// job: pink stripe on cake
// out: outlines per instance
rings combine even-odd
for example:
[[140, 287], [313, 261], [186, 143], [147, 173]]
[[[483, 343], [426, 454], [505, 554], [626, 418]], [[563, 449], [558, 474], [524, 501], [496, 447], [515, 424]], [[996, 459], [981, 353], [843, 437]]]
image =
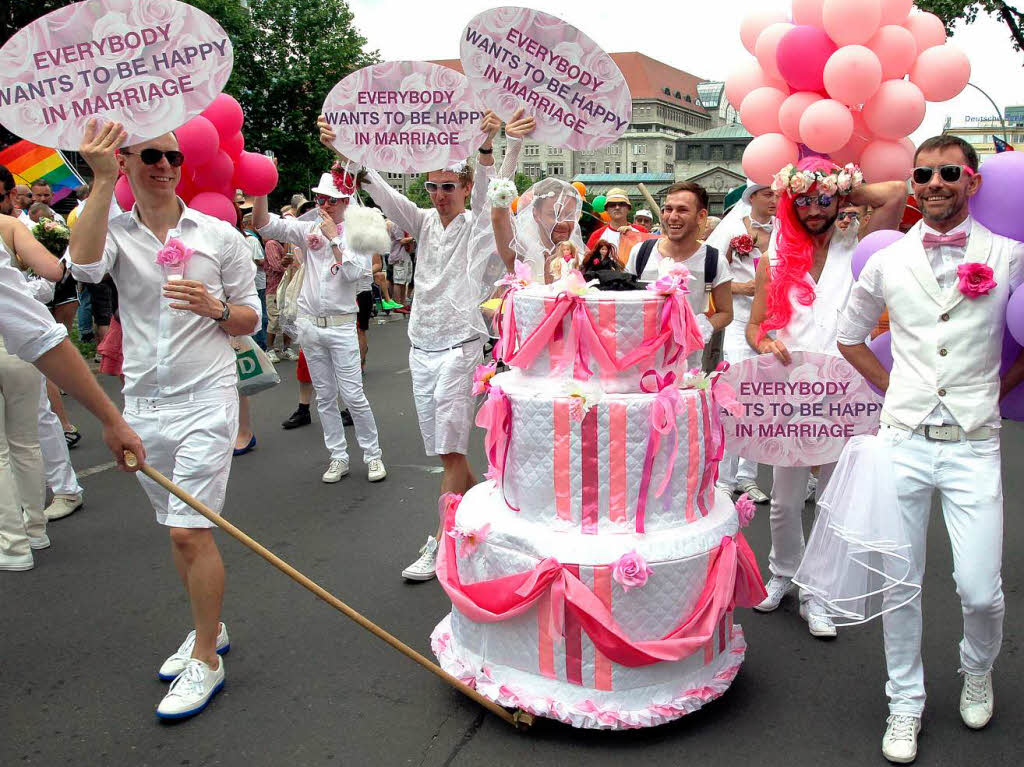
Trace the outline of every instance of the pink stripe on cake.
[[546, 591], [537, 603], [538, 641], [538, 670], [541, 675], [550, 678], [557, 678], [554, 668], [554, 643], [550, 631], [550, 616], [551, 602], [550, 591]]
[[[594, 593], [606, 608], [611, 609], [611, 567], [595, 567], [593, 571], [594, 575]], [[595, 678], [594, 685], [595, 689], [607, 691], [612, 690], [612, 668], [611, 661], [599, 650], [595, 649]]]
[[695, 398], [689, 396], [686, 400], [687, 433], [686, 437], [687, 443], [687, 481], [685, 514], [687, 522], [693, 522], [697, 517], [694, 505], [694, 499], [698, 489], [699, 454], [700, 450], [697, 435], [697, 426], [698, 420]]
[[598, 408], [592, 406], [581, 423], [581, 471], [582, 533], [587, 534], [597, 534], [599, 509], [598, 496], [598, 426], [597, 422]]
[[612, 522], [621, 523], [627, 520], [626, 506], [627, 500], [626, 451], [627, 419], [627, 406], [620, 402], [610, 402], [608, 406], [608, 422], [609, 440], [608, 451], [609, 463], [608, 467], [609, 485], [609, 517]]
[[570, 449], [570, 425], [569, 402], [563, 399], [559, 399], [554, 401], [553, 487], [554, 485], [556, 511], [558, 518], [564, 520], [571, 520]]
[[734, 635], [734, 631], [733, 612], [729, 610], [726, 614], [727, 627], [728, 635], [728, 642], [731, 644], [733, 641]]
[[[618, 358], [616, 323], [616, 302], [603, 300], [598, 302], [598, 327], [601, 339], [610, 356], [613, 360]], [[614, 379], [619, 374], [614, 370], [605, 370], [600, 370], [602, 379]]]
[[706, 391], [700, 392], [703, 434], [702, 442], [703, 446], [704, 467], [700, 491], [697, 502], [702, 516], [707, 516], [710, 512], [709, 500], [713, 497], [713, 487], [717, 466], [710, 460], [713, 452], [712, 430], [710, 416], [710, 407], [715, 405], [710, 401]]
[[[564, 334], [565, 320], [555, 328], [550, 341], [548, 349], [549, 359], [549, 370], [554, 371], [558, 366], [559, 361], [561, 360], [564, 340]], [[553, 311], [556, 301], [556, 297], [545, 297], [544, 301], [545, 315], [549, 314]]]
[[710, 639], [704, 645], [704, 666], [709, 665], [712, 663], [714, 656], [714, 639]]
[[[646, 341], [657, 336], [659, 332], [660, 319], [659, 316], [659, 301], [657, 297], [654, 297], [643, 300], [644, 336], [643, 341]], [[641, 363], [649, 365], [654, 363], [657, 357], [657, 351], [651, 357]]]
[[[564, 624], [566, 680], [570, 683], [582, 686], [582, 627], [572, 610], [566, 609]], [[580, 569], [578, 565], [564, 565], [564, 569], [579, 580], [580, 574]]]

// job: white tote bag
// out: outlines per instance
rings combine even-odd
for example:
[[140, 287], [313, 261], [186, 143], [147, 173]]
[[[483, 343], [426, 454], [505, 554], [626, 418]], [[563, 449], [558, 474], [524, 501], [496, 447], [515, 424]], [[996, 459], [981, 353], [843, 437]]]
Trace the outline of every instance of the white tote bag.
[[250, 396], [275, 386], [280, 383], [280, 377], [264, 351], [259, 347], [251, 336], [233, 336], [231, 342], [236, 354], [236, 367], [238, 374], [238, 382], [237, 387], [240, 396]]

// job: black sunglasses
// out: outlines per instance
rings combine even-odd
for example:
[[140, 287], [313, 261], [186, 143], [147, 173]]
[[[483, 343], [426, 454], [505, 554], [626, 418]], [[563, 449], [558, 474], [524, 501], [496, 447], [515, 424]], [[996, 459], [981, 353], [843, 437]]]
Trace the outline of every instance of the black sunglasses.
[[[172, 167], [179, 167], [185, 162], [185, 155], [181, 152], [177, 150], [169, 150], [165, 151], [154, 148], [147, 148], [140, 151], [138, 155], [142, 162], [147, 165], [156, 165], [164, 156]], [[131, 155], [136, 153], [123, 149], [119, 152], [124, 155]]]
[[458, 185], [454, 182], [444, 182], [440, 184], [436, 182], [428, 181], [423, 184], [428, 193], [436, 193], [439, 189], [445, 193], [453, 193]]
[[859, 218], [858, 213], [854, 212], [841, 212], [837, 215], [838, 220], [844, 220], [849, 219], [854, 220]]
[[938, 170], [941, 180], [947, 183], [957, 183], [961, 178], [964, 171], [970, 176], [974, 176], [974, 171], [970, 167], [954, 164], [948, 164], [935, 168], [924, 166], [914, 168], [913, 173], [913, 180], [915, 184], [922, 185], [929, 183], [932, 179], [936, 170]]

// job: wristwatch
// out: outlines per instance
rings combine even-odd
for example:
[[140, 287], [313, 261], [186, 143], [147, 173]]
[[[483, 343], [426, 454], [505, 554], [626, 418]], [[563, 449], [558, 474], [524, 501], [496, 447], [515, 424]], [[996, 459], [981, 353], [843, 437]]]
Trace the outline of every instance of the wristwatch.
[[227, 321], [230, 317], [231, 312], [229, 304], [225, 301], [221, 300], [223, 306], [223, 310], [222, 314], [218, 317], [214, 318], [216, 322], [221, 323]]
[[343, 244], [343, 237], [339, 235], [331, 239], [329, 243], [333, 246], [337, 246], [340, 250]]

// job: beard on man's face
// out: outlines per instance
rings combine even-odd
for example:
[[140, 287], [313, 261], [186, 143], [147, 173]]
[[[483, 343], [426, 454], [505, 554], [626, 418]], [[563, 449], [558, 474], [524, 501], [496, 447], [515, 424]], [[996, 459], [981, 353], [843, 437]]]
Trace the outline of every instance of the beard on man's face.
[[809, 214], [805, 217], [798, 215], [797, 217], [800, 224], [809, 235], [819, 235], [824, 233], [834, 226], [838, 216], [838, 211], [829, 213], [817, 212]]

